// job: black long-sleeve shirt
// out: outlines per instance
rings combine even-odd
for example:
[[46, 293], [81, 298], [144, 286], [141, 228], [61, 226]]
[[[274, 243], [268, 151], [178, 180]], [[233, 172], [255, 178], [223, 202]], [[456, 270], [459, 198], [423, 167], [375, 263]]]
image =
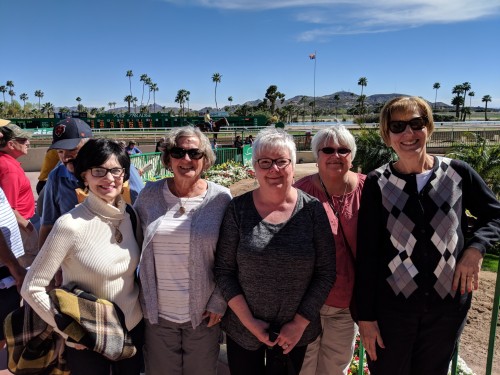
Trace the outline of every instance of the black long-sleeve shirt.
[[[397, 172], [390, 163], [379, 168], [367, 176], [362, 195], [358, 221], [357, 264], [355, 294], [360, 320], [372, 321], [377, 320], [377, 312], [381, 309], [392, 309], [400, 311], [447, 311], [463, 307], [470, 303], [471, 293], [459, 294], [451, 289], [456, 263], [467, 247], [474, 247], [483, 253], [500, 238], [500, 204], [480, 176], [466, 162], [436, 156], [431, 176], [421, 191], [417, 191], [416, 174], [403, 175]], [[466, 209], [478, 219], [476, 229], [469, 240], [465, 239], [467, 224]]]

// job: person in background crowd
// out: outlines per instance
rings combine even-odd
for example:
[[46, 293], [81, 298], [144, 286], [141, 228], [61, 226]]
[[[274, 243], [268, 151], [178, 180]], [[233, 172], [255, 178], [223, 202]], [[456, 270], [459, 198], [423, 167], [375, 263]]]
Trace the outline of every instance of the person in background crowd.
[[59, 157], [56, 149], [48, 149], [45, 155], [38, 179], [39, 180], [36, 186], [36, 191], [39, 196], [41, 195], [41, 192], [45, 185], [47, 181], [49, 173], [56, 167], [59, 162]]
[[36, 229], [31, 221], [35, 214], [35, 201], [29, 179], [17, 159], [28, 154], [31, 135], [30, 133], [13, 124], [9, 124], [0, 128], [2, 135], [0, 139], [0, 188], [2, 188], [9, 202], [16, 217], [21, 233], [25, 255], [21, 260], [24, 266], [29, 266], [38, 252], [38, 234]]
[[[398, 160], [382, 166], [368, 174], [362, 194], [358, 220], [357, 264], [355, 290], [361, 338], [368, 354], [370, 374], [424, 374], [447, 375], [449, 364], [466, 321], [466, 315], [471, 303], [473, 289], [477, 289], [482, 258], [489, 247], [500, 239], [500, 205], [495, 196], [478, 174], [466, 162], [427, 154], [426, 144], [434, 130], [432, 111], [428, 103], [419, 97], [397, 97], [387, 102], [380, 114], [380, 132], [384, 142], [396, 152]], [[468, 233], [467, 209], [477, 220], [477, 225]]]
[[318, 166], [318, 173], [303, 178], [293, 185], [321, 201], [329, 219], [331, 230], [335, 239], [336, 261], [336, 281], [321, 309], [322, 334], [308, 346], [303, 366], [300, 375], [346, 375], [353, 356], [357, 327], [351, 316], [354, 311], [350, 310], [354, 284], [357, 228], [358, 212], [365, 175], [351, 171], [353, 160], [356, 154], [356, 144], [353, 136], [345, 126], [331, 126], [317, 132], [312, 139], [312, 150]]
[[315, 198], [292, 187], [296, 156], [296, 148], [292, 137], [280, 129], [268, 128], [259, 132], [253, 145], [252, 160], [259, 188], [233, 199], [226, 211], [220, 232], [215, 261], [215, 271], [217, 282], [229, 307], [222, 321], [223, 328], [226, 332], [228, 363], [232, 375], [297, 374], [301, 368], [307, 346], [317, 338], [321, 331], [320, 310], [335, 280], [335, 247], [333, 235], [323, 205]]
[[[3, 326], [4, 321], [8, 314], [19, 307], [21, 298], [19, 294], [26, 272], [26, 270], [21, 265], [18, 260], [24, 253], [21, 236], [16, 218], [6, 197], [2, 189], [0, 187], [0, 302], [0, 324]], [[2, 328], [0, 331], [0, 350], [4, 349], [5, 341], [4, 332]]]
[[252, 145], [254, 141], [252, 134], [248, 135], [245, 139], [244, 144], [247, 145]]
[[126, 152], [130, 155], [139, 154], [142, 152], [136, 147], [136, 143], [134, 140], [130, 140], [127, 147], [125, 148]]
[[164, 146], [166, 139], [165, 137], [161, 137], [156, 144], [155, 148], [155, 152], [163, 152], [164, 150]]
[[207, 131], [212, 132], [213, 130], [213, 122], [211, 118], [208, 110], [207, 110], [204, 116], [204, 123], [207, 130]]
[[78, 179], [73, 175], [74, 169], [73, 163], [80, 149], [92, 136], [92, 131], [89, 125], [80, 119], [74, 118], [67, 118], [58, 122], [53, 130], [53, 141], [49, 149], [56, 149], [61, 163], [50, 172], [44, 191], [43, 208], [41, 218], [41, 225], [39, 237], [39, 246], [42, 246], [56, 221], [60, 216], [74, 208], [78, 203], [78, 199], [75, 190], [79, 188]]
[[54, 316], [54, 309], [46, 290], [57, 271], [62, 268], [62, 286], [74, 284], [80, 289], [102, 299], [115, 303], [123, 313], [126, 326], [138, 351], [133, 357], [116, 361], [110, 361], [102, 355], [79, 345], [67, 341], [65, 351], [67, 363], [72, 375], [85, 375], [89, 374], [104, 375], [139, 375], [141, 366], [141, 352], [144, 328], [143, 317], [139, 301], [139, 287], [136, 281], [136, 271], [140, 256], [140, 231], [133, 227], [131, 218], [126, 209], [127, 205], [121, 195], [122, 185], [129, 177], [130, 158], [121, 146], [114, 141], [106, 139], [91, 139], [82, 146], [72, 164], [75, 176], [89, 191], [88, 198], [75, 208], [58, 219], [45, 243], [26, 276], [21, 292], [22, 296], [40, 317], [64, 336], [58, 329]]
[[227, 305], [215, 283], [214, 274], [214, 259], [219, 230], [225, 209], [232, 197], [228, 189], [202, 178], [202, 173], [213, 165], [215, 157], [208, 138], [196, 127], [183, 127], [174, 129], [167, 134], [162, 160], [165, 166], [173, 173], [173, 177], [147, 184], [134, 205], [139, 215], [145, 237], [140, 266], [140, 276], [143, 299], [143, 308], [146, 324], [144, 354], [147, 375], [179, 374], [188, 375], [216, 375], [221, 332], [219, 323]]

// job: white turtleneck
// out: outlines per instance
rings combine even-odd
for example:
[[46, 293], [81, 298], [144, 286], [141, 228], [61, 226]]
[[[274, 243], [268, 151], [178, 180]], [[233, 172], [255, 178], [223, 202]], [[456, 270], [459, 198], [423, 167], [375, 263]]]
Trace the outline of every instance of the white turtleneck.
[[[45, 288], [50, 282], [59, 268], [63, 270], [63, 286], [73, 281], [79, 288], [96, 296], [116, 303], [125, 315], [126, 325], [129, 330], [135, 327], [143, 317], [138, 298], [139, 289], [134, 276], [140, 256], [140, 251], [135, 238], [129, 214], [125, 212], [126, 204], [121, 198], [116, 207], [108, 203], [91, 193], [85, 201], [58, 219], [27, 274], [21, 292], [23, 298], [49, 325], [55, 326], [50, 300]], [[119, 244], [115, 239], [115, 228], [112, 224], [117, 225], [123, 236], [123, 241]]]

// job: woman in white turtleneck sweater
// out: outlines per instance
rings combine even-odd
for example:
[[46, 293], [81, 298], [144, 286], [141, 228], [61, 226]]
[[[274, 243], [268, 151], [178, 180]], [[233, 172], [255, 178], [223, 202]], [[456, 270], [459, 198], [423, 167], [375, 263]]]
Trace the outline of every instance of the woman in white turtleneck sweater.
[[[129, 214], [125, 211], [126, 204], [120, 195], [124, 181], [129, 178], [130, 159], [121, 146], [116, 142], [104, 139], [91, 139], [82, 147], [75, 161], [75, 175], [89, 191], [89, 196], [85, 201], [66, 214], [59, 218], [25, 278], [21, 293], [26, 302], [51, 326], [56, 327], [50, 299], [46, 290], [58, 269], [62, 268], [63, 286], [73, 282], [81, 289], [91, 293], [98, 297], [114, 302], [124, 312], [126, 327], [130, 332], [139, 353], [141, 352], [143, 337], [143, 317], [139, 301], [139, 288], [135, 281], [135, 272], [140, 256], [140, 248], [136, 240]], [[72, 346], [67, 346], [67, 362], [72, 375], [87, 374], [111, 374], [130, 375], [138, 375], [141, 367], [140, 353], [131, 358], [115, 362], [110, 361], [101, 355], [85, 348]]]

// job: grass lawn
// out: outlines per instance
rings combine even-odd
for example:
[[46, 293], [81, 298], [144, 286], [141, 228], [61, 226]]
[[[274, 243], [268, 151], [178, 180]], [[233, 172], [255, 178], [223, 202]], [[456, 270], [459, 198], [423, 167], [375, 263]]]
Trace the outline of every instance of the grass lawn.
[[483, 260], [482, 266], [482, 270], [492, 271], [493, 272], [497, 272], [498, 268], [499, 256], [490, 254], [486, 254]]

